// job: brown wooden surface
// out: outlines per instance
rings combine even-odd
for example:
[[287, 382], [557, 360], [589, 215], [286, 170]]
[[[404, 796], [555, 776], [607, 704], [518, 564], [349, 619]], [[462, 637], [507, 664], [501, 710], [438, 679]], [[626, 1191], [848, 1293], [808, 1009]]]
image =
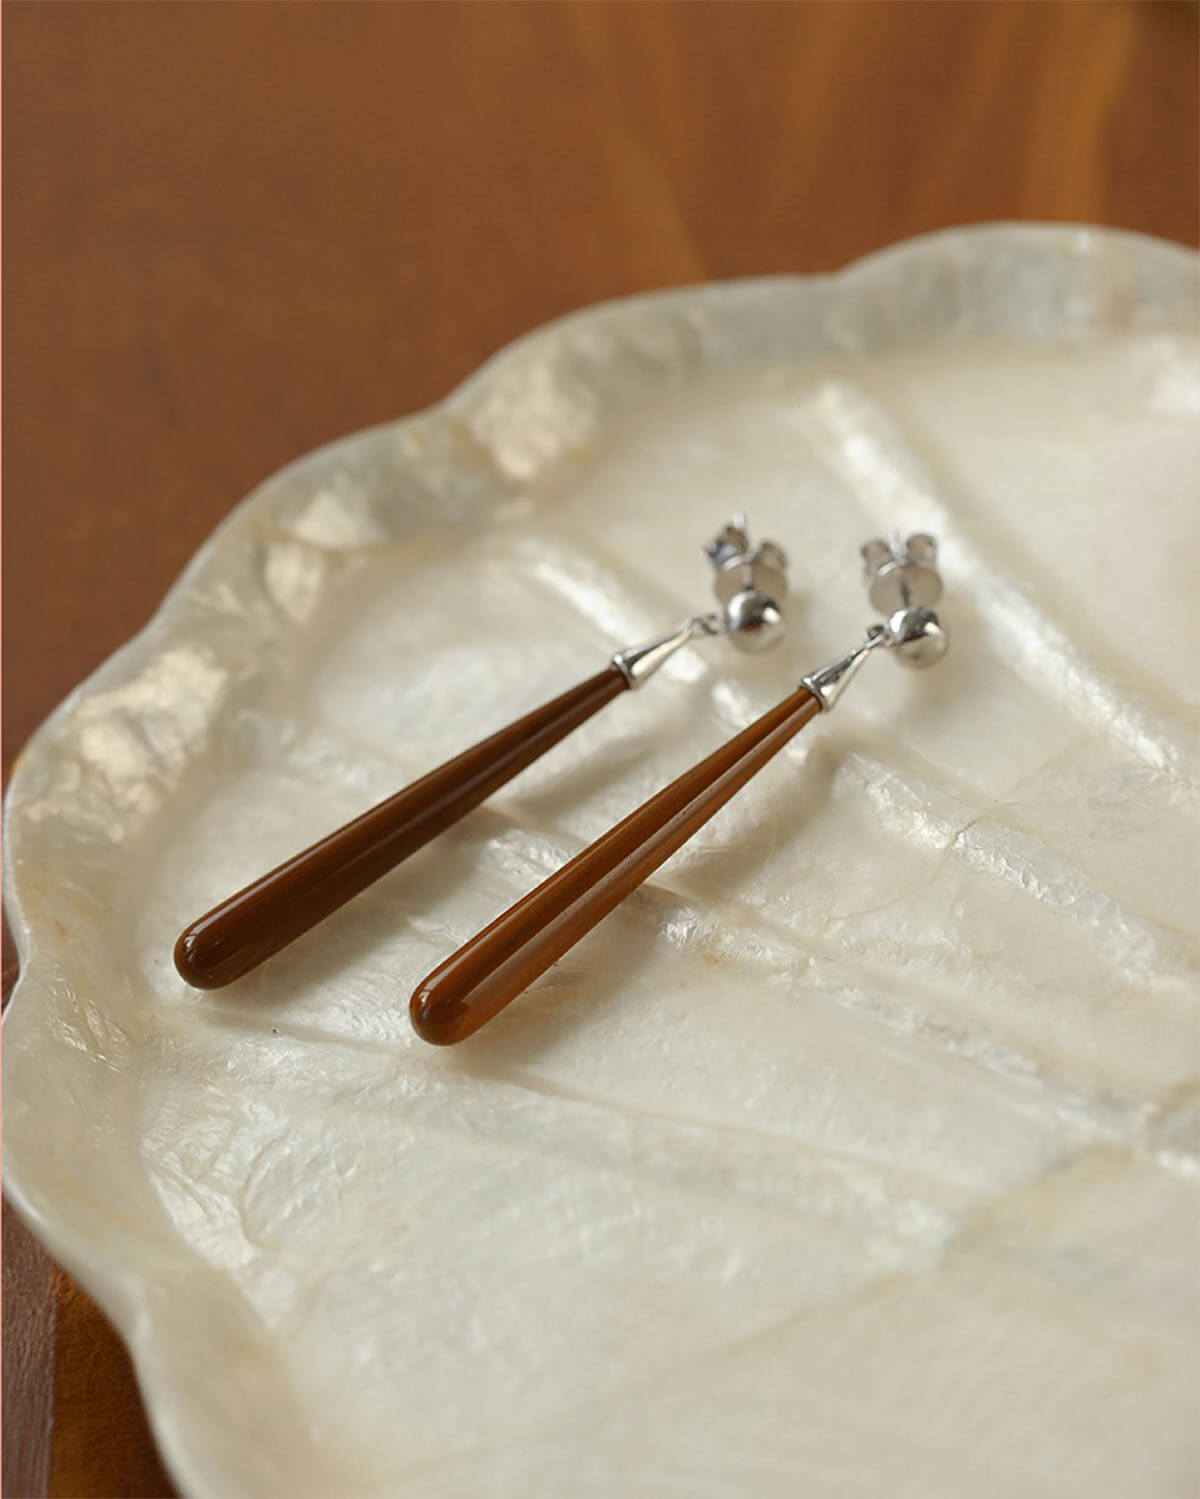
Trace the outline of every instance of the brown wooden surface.
[[[830, 268], [893, 240], [960, 221], [1025, 218], [1107, 222], [1194, 243], [1197, 238], [1196, 8], [1187, 4], [451, 4], [9, 4], [4, 7], [5, 374], [4, 765], [64, 693], [145, 621], [170, 581], [232, 503], [274, 468], [327, 439], [435, 401], [503, 343], [541, 321], [593, 300], [709, 277]], [[120, 1345], [90, 1302], [39, 1251], [9, 1212], [4, 1231], [4, 1494], [10, 1498], [168, 1494]]]

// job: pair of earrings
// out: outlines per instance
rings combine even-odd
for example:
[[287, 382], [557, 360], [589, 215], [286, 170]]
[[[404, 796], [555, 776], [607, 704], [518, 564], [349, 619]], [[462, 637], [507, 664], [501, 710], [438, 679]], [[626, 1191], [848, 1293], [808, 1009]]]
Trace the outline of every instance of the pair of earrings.
[[[871, 604], [886, 620], [869, 627], [862, 642], [843, 657], [803, 677], [793, 693], [650, 799], [491, 923], [425, 978], [411, 997], [410, 1012], [416, 1033], [432, 1044], [453, 1044], [472, 1034], [530, 985], [694, 834], [813, 717], [832, 708], [870, 653], [884, 648], [905, 666], [924, 668], [944, 656], [948, 640], [933, 609], [942, 592], [934, 538], [920, 533], [903, 542], [869, 541], [862, 549]], [[707, 546], [719, 609], [689, 618], [663, 636], [616, 653], [602, 671], [459, 755], [227, 899], [184, 930], [175, 947], [176, 970], [194, 988], [217, 988], [241, 977], [299, 937], [475, 807], [623, 691], [639, 687], [680, 648], [695, 639], [723, 634], [744, 651], [768, 650], [783, 636], [786, 557], [769, 541], [752, 548], [744, 520], [738, 517]]]

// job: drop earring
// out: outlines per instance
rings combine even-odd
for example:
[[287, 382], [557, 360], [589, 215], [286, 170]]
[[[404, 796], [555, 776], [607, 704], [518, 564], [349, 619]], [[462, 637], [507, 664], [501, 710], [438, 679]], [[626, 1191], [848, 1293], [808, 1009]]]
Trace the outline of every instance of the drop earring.
[[901, 542], [869, 541], [862, 549], [871, 603], [888, 618], [869, 627], [862, 643], [839, 659], [802, 678], [797, 690], [651, 799], [556, 872], [447, 959], [418, 986], [410, 1001], [410, 1016], [418, 1035], [432, 1044], [453, 1044], [471, 1035], [521, 993], [676, 851], [814, 717], [831, 709], [871, 653], [884, 649], [907, 667], [925, 668], [943, 657], [949, 640], [932, 608], [943, 592], [933, 537], [921, 534]]
[[641, 686], [677, 651], [692, 640], [724, 634], [742, 651], [759, 652], [776, 644], [784, 631], [783, 602], [787, 593], [785, 553], [772, 541], [751, 546], [744, 516], [729, 523], [705, 549], [714, 571], [713, 587], [720, 608], [688, 619], [662, 636], [615, 653], [600, 672], [470, 748], [240, 890], [187, 927], [175, 944], [174, 961], [181, 978], [196, 988], [218, 988], [240, 978], [299, 937], [465, 815], [621, 693]]

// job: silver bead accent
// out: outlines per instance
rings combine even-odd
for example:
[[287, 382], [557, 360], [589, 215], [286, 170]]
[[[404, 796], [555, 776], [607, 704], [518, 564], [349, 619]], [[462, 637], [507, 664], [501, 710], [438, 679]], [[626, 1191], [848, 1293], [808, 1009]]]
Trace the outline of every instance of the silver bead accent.
[[945, 655], [949, 644], [948, 637], [937, 616], [932, 610], [921, 606], [915, 606], [893, 614], [887, 622], [888, 643], [895, 652], [895, 659], [901, 664], [911, 669], [924, 669], [940, 660]]
[[752, 547], [745, 517], [739, 514], [721, 530], [704, 550], [715, 571], [714, 592], [723, 609], [724, 630], [736, 648], [749, 653], [758, 653], [771, 648], [781, 640], [785, 627], [783, 600], [787, 598], [786, 555], [777, 543], [767, 539]]
[[753, 589], [740, 591], [727, 601], [723, 615], [724, 629], [735, 646], [744, 652], [757, 654], [773, 648], [781, 640], [786, 627], [782, 611], [773, 599]]

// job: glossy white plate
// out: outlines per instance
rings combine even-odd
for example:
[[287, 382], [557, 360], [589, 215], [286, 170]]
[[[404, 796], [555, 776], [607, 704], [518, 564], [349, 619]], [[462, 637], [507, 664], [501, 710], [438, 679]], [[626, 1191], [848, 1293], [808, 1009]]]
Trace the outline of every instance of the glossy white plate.
[[[498, 356], [442, 406], [314, 453], [264, 484], [218, 529], [145, 630], [68, 699], [28, 746], [8, 796], [6, 894], [24, 969], [5, 1027], [6, 1187], [51, 1251], [98, 1299], [130, 1344], [165, 1458], [189, 1496], [337, 1499], [662, 1499], [666, 1496], [1173, 1497], [1193, 1485], [1196, 1381], [1196, 443], [1200, 393], [1195, 256], [1139, 237], [1086, 229], [1001, 226], [935, 235], [876, 255], [835, 276], [708, 285], [601, 307], [542, 329]], [[736, 508], [792, 552], [796, 595], [786, 647], [750, 661], [715, 641], [685, 652], [646, 691], [619, 701], [467, 821], [235, 989], [201, 996], [174, 976], [170, 945], [185, 921], [295, 848], [707, 600], [701, 541]], [[434, 963], [563, 859], [857, 638], [867, 619], [857, 546], [881, 530], [940, 536], [952, 654], [924, 676], [872, 660], [835, 714], [811, 727], [651, 883], [471, 1044], [437, 1052], [409, 1032], [407, 994]]]

